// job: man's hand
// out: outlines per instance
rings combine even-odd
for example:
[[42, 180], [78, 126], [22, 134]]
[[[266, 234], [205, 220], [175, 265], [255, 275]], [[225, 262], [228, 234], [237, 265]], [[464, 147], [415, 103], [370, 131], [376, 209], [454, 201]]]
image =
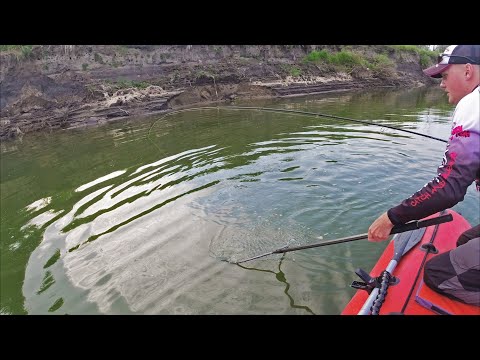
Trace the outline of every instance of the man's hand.
[[377, 242], [386, 240], [389, 236], [392, 229], [394, 225], [393, 225], [388, 217], [387, 212], [385, 212], [374, 221], [369, 228], [368, 233], [368, 240], [370, 241]]

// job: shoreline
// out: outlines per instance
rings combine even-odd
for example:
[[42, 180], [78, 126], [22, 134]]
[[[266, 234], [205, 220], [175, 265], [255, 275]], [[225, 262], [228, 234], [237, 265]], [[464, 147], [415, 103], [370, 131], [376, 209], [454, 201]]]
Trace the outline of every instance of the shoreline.
[[164, 113], [182, 108], [212, 104], [229, 104], [242, 100], [269, 98], [282, 98], [387, 87], [392, 88], [414, 88], [435, 83], [421, 72], [425, 61], [434, 61], [433, 53], [416, 46], [370, 45], [123, 45], [36, 45], [4, 47], [0, 54], [0, 141], [22, 137], [32, 133], [99, 125], [117, 119]]
[[[163, 114], [178, 110], [201, 106], [231, 104], [238, 100], [248, 100], [298, 97], [336, 92], [357, 91], [378, 88], [399, 88], [412, 86], [411, 82], [404, 83], [391, 81], [381, 81], [377, 79], [356, 80], [352, 79], [344, 80], [331, 80], [324, 78], [317, 81], [277, 81], [273, 82], [257, 81], [250, 83], [218, 83], [210, 85], [193, 86], [167, 91], [158, 86], [150, 86], [144, 89], [130, 88], [119, 90], [112, 94], [105, 93], [88, 101], [74, 102], [63, 108], [55, 108], [49, 104], [42, 104], [42, 99], [34, 95], [24, 97], [24, 101], [16, 104], [21, 110], [10, 114], [9, 109], [3, 110], [0, 124], [0, 141], [14, 140], [33, 132], [53, 132], [59, 130], [75, 129], [94, 126], [100, 126], [108, 122], [129, 118]], [[424, 85], [416, 83], [416, 87]]]

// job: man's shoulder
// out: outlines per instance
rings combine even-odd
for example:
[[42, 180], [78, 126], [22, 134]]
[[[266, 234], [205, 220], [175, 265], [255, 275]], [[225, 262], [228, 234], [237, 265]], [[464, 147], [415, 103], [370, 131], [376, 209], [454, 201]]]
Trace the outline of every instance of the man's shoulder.
[[480, 134], [480, 87], [477, 87], [475, 90], [465, 96], [459, 101], [455, 110], [454, 116], [454, 120], [457, 126], [462, 125], [463, 130], [472, 130]]
[[458, 102], [457, 107], [457, 108], [461, 107], [463, 108], [465, 107], [476, 106], [476, 108], [471, 110], [476, 110], [478, 114], [479, 110], [480, 112], [478, 105], [480, 102], [480, 85], [473, 90], [473, 91], [466, 95]]

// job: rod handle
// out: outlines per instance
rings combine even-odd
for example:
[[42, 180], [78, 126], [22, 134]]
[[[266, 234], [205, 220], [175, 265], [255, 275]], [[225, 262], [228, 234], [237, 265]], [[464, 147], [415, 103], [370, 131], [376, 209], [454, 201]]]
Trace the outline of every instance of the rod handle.
[[443, 223], [448, 222], [453, 220], [452, 214], [444, 215], [424, 220], [417, 221], [413, 221], [405, 224], [399, 225], [394, 226], [389, 234], [394, 234], [404, 232], [434, 225]]

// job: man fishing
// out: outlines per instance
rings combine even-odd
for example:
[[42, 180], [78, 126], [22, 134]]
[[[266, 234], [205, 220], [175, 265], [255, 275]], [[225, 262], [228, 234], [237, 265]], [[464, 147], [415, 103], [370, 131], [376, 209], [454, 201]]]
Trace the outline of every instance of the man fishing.
[[[457, 105], [453, 114], [452, 129], [441, 164], [438, 168], [436, 176], [415, 193], [381, 215], [370, 225], [367, 238], [371, 241], [382, 241], [387, 239], [393, 226], [423, 218], [451, 207], [463, 200], [469, 186], [476, 180], [477, 190], [480, 190], [480, 45], [450, 45], [438, 58], [437, 64], [422, 71], [428, 76], [441, 79], [440, 87], [447, 92], [449, 104]], [[466, 231], [458, 238], [456, 248], [433, 257], [424, 265], [424, 281], [430, 288], [446, 296], [465, 303], [480, 306], [480, 224]]]

